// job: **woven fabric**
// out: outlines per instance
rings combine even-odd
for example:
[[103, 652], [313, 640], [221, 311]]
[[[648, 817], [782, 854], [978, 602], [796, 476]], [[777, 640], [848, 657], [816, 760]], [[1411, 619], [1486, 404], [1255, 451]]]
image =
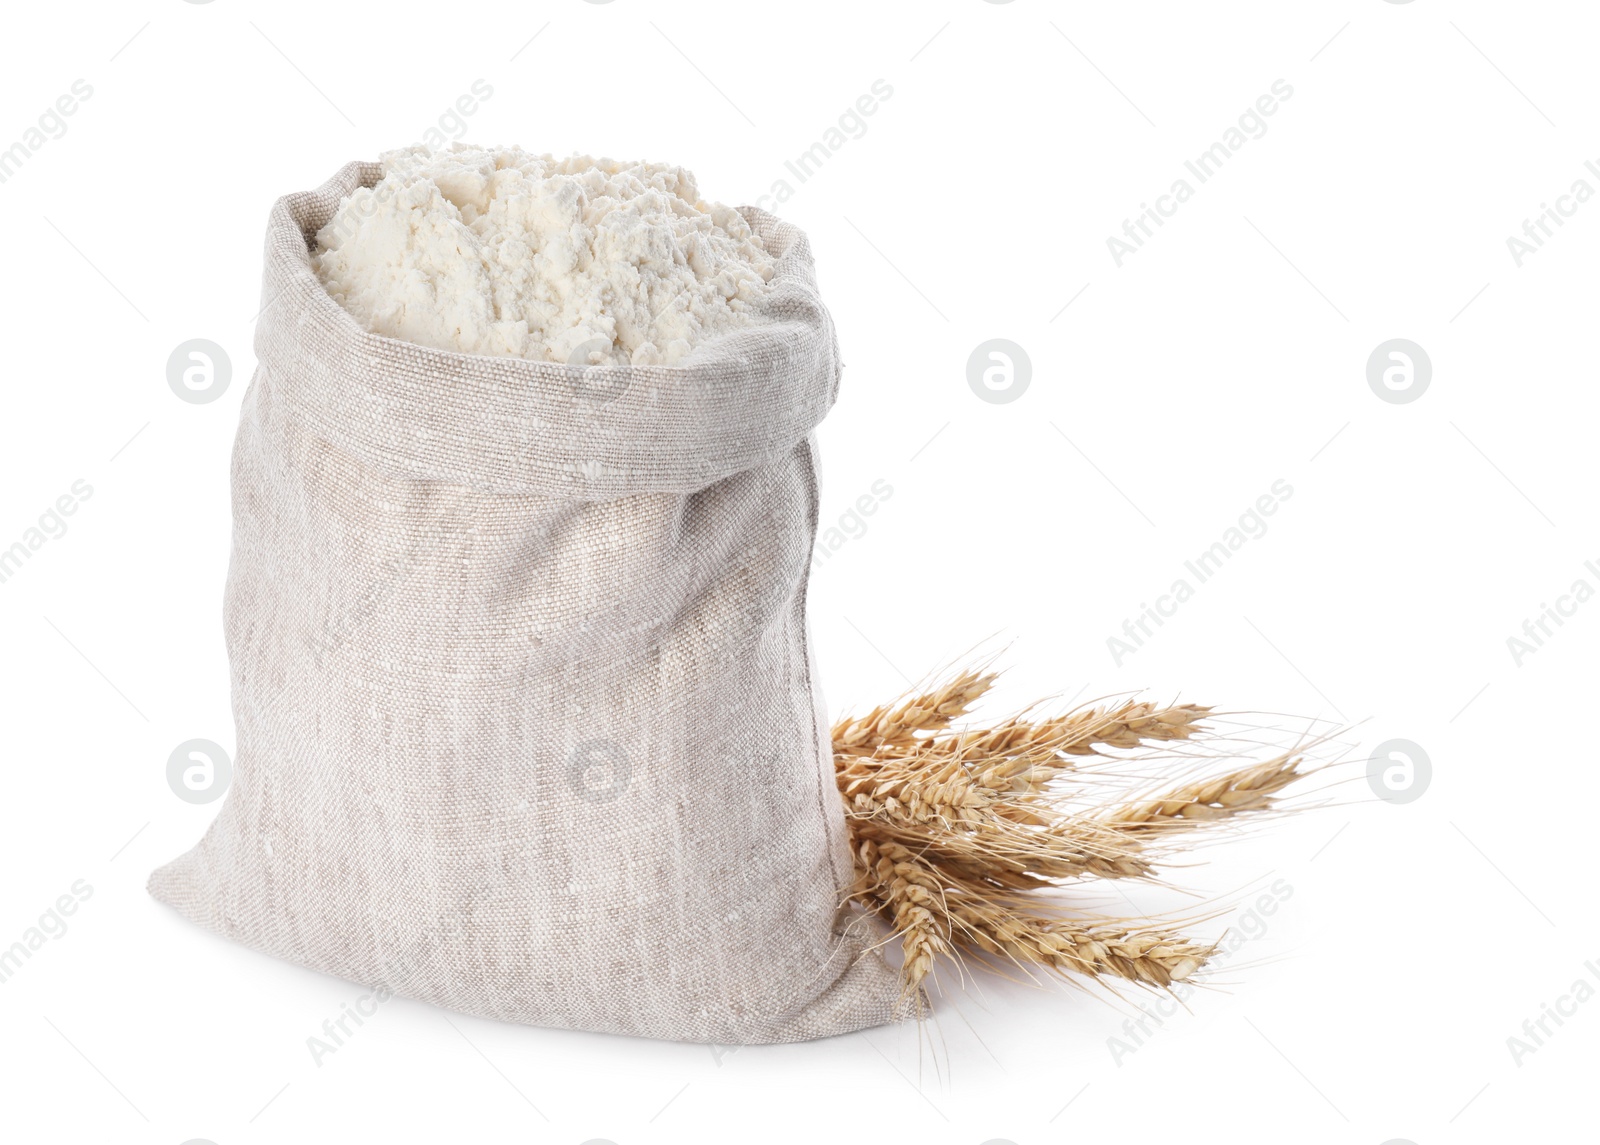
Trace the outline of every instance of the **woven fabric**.
[[743, 211], [778, 259], [766, 322], [702, 346], [680, 367], [596, 368], [441, 352], [364, 332], [325, 292], [310, 267], [308, 245], [352, 189], [377, 181], [376, 164], [351, 163], [317, 191], [282, 198], [270, 217], [255, 376], [245, 397], [232, 463], [234, 541], [224, 606], [237, 732], [234, 786], [199, 845], [151, 876], [150, 892], [198, 924], [262, 951], [366, 985], [473, 1014], [545, 1026], [727, 1044], [802, 1040], [880, 1024], [898, 1016], [898, 977], [872, 948], [878, 937], [840, 905], [851, 867], [805, 622], [806, 581], [818, 510], [814, 429], [834, 401], [841, 363], [803, 234], [760, 210]]

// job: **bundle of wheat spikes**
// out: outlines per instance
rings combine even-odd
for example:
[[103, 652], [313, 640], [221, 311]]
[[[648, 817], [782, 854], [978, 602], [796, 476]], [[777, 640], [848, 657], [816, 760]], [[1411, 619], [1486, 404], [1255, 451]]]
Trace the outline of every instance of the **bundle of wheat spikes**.
[[[967, 670], [928, 690], [834, 725], [832, 735], [837, 783], [846, 808], [856, 875], [850, 897], [886, 920], [903, 947], [903, 988], [922, 1014], [925, 981], [942, 958], [960, 967], [964, 957], [1099, 979], [1114, 978], [1161, 990], [1194, 977], [1215, 949], [1149, 919], [1086, 918], [1041, 893], [1083, 879], [1148, 879], [1187, 829], [1274, 807], [1279, 792], [1305, 775], [1306, 747], [1258, 762], [1201, 778], [1193, 777], [1196, 759], [1209, 770], [1232, 753], [1204, 750], [1208, 740], [1227, 741], [1207, 724], [1212, 708], [1127, 701], [1086, 706], [1055, 716], [1033, 716], [1028, 709], [988, 728], [962, 729], [956, 724], [996, 680], [996, 673]], [[1180, 762], [1177, 778], [1166, 764]]]

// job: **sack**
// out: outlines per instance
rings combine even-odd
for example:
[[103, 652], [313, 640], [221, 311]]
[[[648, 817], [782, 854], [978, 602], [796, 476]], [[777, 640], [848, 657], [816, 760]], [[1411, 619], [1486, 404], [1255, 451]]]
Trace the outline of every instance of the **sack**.
[[545, 1026], [719, 1043], [781, 1043], [890, 1022], [902, 1012], [898, 977], [873, 949], [879, 937], [841, 906], [852, 871], [805, 620], [807, 577], [818, 512], [815, 428], [835, 400], [840, 365], [832, 323], [818, 296], [809, 245], [800, 231], [755, 208], [742, 212], [779, 259], [768, 313], [776, 319], [700, 346], [686, 366], [593, 368], [437, 351], [367, 333], [330, 298], [311, 271], [307, 248], [347, 194], [378, 179], [377, 164], [351, 163], [319, 190], [280, 199], [270, 217], [256, 375], [245, 397], [232, 463], [234, 541], [224, 605], [237, 731], [235, 779], [219, 816], [196, 848], [151, 875], [150, 892], [199, 924], [262, 951], [363, 984], [473, 1014]]

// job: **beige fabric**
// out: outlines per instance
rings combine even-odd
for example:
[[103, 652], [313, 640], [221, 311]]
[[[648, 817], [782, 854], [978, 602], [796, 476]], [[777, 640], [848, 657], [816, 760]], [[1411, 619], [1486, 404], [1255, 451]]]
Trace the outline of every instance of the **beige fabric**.
[[309, 269], [308, 242], [355, 186], [376, 181], [376, 164], [356, 163], [317, 190], [280, 199], [269, 222], [257, 372], [245, 399], [233, 459], [234, 545], [224, 604], [237, 730], [235, 778], [217, 819], [196, 848], [151, 875], [150, 892], [196, 922], [244, 944], [353, 981], [470, 1013], [540, 1025], [719, 1043], [795, 1041], [881, 1024], [897, 1015], [898, 982], [861, 920], [839, 908], [850, 865], [805, 624], [806, 577], [818, 510], [813, 429], [834, 401], [840, 367], [832, 324], [818, 297], [808, 243], [798, 230], [754, 208], [744, 213], [780, 258], [770, 308], [777, 321], [701, 346], [685, 366], [602, 369], [447, 353], [367, 334], [328, 296]]

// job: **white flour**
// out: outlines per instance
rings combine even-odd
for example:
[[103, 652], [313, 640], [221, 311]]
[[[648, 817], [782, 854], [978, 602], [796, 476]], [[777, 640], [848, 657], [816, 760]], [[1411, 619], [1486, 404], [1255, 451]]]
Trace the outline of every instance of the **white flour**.
[[355, 191], [318, 235], [312, 264], [331, 296], [370, 331], [443, 350], [599, 365], [677, 364], [698, 343], [728, 329], [761, 321], [752, 308], [766, 293], [774, 261], [739, 213], [725, 205], [701, 202], [693, 174], [679, 167], [575, 156], [561, 161], [511, 148], [487, 149], [456, 144], [449, 151], [430, 154], [423, 146], [383, 154], [384, 176], [376, 187]]

